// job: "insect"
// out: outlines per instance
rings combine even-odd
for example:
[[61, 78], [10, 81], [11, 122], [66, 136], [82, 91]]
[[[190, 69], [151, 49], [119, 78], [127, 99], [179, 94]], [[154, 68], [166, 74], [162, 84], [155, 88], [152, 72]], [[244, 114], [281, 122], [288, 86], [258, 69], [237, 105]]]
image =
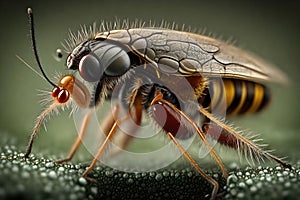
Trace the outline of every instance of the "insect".
[[[200, 174], [213, 185], [211, 199], [216, 197], [219, 187], [218, 183], [204, 172], [178, 140], [188, 138], [190, 133], [194, 132], [202, 141], [220, 167], [224, 177], [228, 177], [227, 172], [221, 160], [206, 137], [211, 137], [219, 143], [245, 153], [250, 158], [258, 161], [264, 158], [272, 159], [285, 167], [292, 167], [281, 159], [262, 149], [254, 140], [236, 131], [217, 117], [214, 113], [219, 113], [223, 110], [228, 115], [235, 115], [258, 112], [269, 103], [270, 93], [264, 83], [269, 82], [285, 83], [286, 78], [280, 71], [257, 57], [216, 39], [193, 33], [170, 29], [158, 28], [130, 27], [125, 21], [123, 28], [96, 32], [94, 28], [90, 35], [84, 28], [83, 37], [79, 42], [73, 34], [68, 44], [70, 52], [66, 60], [66, 65], [72, 73], [62, 76], [56, 85], [46, 75], [39, 60], [35, 39], [32, 9], [28, 8], [28, 13], [30, 20], [30, 26], [32, 42], [35, 58], [45, 80], [53, 86], [51, 104], [39, 116], [27, 148], [25, 158], [31, 153], [33, 142], [46, 116], [58, 107], [71, 104], [79, 108], [86, 108], [92, 110], [102, 105], [102, 101], [111, 99], [116, 88], [121, 87], [118, 91], [118, 103], [115, 104], [112, 115], [108, 115], [104, 127], [106, 137], [90, 165], [82, 175], [88, 179], [88, 175], [121, 125], [128, 119], [132, 119], [136, 125], [141, 125], [143, 115], [147, 115], [156, 123], [178, 148]], [[60, 163], [71, 160], [82, 141], [92, 112], [88, 111], [84, 117], [83, 122], [79, 135], [68, 156], [64, 159], [56, 161]], [[128, 110], [127, 116], [117, 117], [121, 106], [126, 106]], [[202, 118], [201, 123], [196, 122], [194, 117], [198, 113]], [[127, 136], [123, 141], [124, 148], [132, 138]], [[192, 110], [186, 107], [191, 101], [193, 105]], [[142, 79], [139, 72], [145, 72]]]

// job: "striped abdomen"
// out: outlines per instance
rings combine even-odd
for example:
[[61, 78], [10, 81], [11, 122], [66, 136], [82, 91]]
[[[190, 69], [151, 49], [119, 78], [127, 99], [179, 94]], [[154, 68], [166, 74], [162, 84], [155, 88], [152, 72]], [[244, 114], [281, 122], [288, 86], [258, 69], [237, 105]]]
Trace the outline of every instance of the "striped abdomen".
[[226, 115], [235, 115], [247, 113], [254, 113], [259, 111], [265, 107], [268, 103], [270, 99], [270, 94], [268, 89], [264, 85], [250, 81], [235, 79], [223, 78], [222, 81], [212, 80], [209, 83], [209, 89], [206, 89], [204, 93], [203, 98], [199, 99], [203, 107], [217, 110], [222, 110], [226, 106]]

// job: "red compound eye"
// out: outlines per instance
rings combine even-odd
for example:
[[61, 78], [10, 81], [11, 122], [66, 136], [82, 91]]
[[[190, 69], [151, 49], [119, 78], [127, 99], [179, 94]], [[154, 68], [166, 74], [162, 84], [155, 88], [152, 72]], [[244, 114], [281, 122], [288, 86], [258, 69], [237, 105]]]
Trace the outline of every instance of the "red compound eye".
[[57, 99], [59, 103], [63, 103], [67, 102], [70, 96], [70, 93], [67, 91], [69, 90], [63, 89], [58, 93]]
[[60, 91], [60, 88], [56, 87], [54, 87], [52, 91], [52, 97], [57, 97]]

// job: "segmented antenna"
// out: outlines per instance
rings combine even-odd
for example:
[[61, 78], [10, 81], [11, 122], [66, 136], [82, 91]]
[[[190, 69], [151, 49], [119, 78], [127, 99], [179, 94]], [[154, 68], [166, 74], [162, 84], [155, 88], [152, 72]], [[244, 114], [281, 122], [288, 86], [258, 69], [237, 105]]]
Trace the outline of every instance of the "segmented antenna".
[[51, 81], [46, 75], [40, 62], [39, 57], [37, 51], [36, 43], [35, 38], [34, 22], [33, 17], [33, 13], [31, 8], [28, 8], [27, 12], [28, 12], [30, 28], [31, 42], [32, 40], [32, 46], [36, 61], [44, 77], [52, 86], [57, 87], [59, 87]]

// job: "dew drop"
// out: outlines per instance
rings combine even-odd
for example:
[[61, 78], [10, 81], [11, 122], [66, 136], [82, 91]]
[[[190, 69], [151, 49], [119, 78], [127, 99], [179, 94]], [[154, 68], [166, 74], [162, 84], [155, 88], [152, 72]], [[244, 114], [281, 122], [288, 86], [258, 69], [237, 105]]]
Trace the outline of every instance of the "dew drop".
[[57, 178], [57, 175], [55, 171], [50, 171], [48, 175], [49, 175], [49, 177], [53, 179]]
[[238, 178], [235, 174], [233, 174], [229, 176], [227, 180], [227, 184], [232, 183], [233, 183], [237, 182]]
[[279, 177], [278, 180], [279, 182], [283, 183], [284, 182], [284, 178], [283, 177]]
[[163, 176], [167, 177], [168, 175], [169, 177], [169, 172], [168, 171], [164, 171], [163, 174]]
[[251, 192], [254, 193], [257, 191], [257, 187], [253, 186], [251, 186], [250, 189]]
[[152, 177], [154, 177], [156, 173], [154, 172], [150, 172], [149, 176]]
[[246, 184], [251, 185], [253, 184], [253, 180], [252, 179], [248, 179], [247, 181], [246, 179]]
[[40, 176], [42, 177], [46, 177], [48, 175], [44, 172], [41, 172]]
[[30, 176], [29, 172], [25, 171], [21, 173], [21, 176], [24, 178], [29, 178]]
[[86, 185], [87, 184], [87, 180], [83, 177], [80, 177], [79, 180], [78, 180], [81, 185]]
[[246, 184], [244, 182], [240, 182], [238, 185], [239, 187], [244, 188], [246, 187]]
[[287, 182], [283, 185], [288, 188], [289, 187], [291, 186], [291, 183], [289, 182]]
[[63, 167], [59, 167], [58, 170], [60, 172], [64, 172], [65, 168]]
[[113, 177], [114, 173], [112, 172], [114, 171], [109, 170], [105, 171], [105, 175], [109, 177]]
[[123, 179], [124, 177], [125, 179], [129, 177], [130, 176], [126, 173], [124, 173], [123, 175]]
[[156, 180], [158, 181], [162, 180], [163, 177], [162, 174], [157, 174], [155, 177]]
[[13, 172], [18, 172], [19, 170], [20, 169], [16, 166], [13, 166], [12, 169]]
[[272, 181], [272, 177], [271, 176], [267, 176], [266, 179], [266, 181], [271, 182]]
[[262, 188], [263, 183], [261, 182], [259, 182], [256, 184], [257, 188]]
[[231, 195], [234, 196], [238, 193], [237, 192], [236, 189], [232, 189], [230, 192]]
[[128, 183], [130, 184], [134, 182], [135, 181], [131, 178], [129, 178], [127, 182]]
[[241, 199], [245, 197], [245, 193], [240, 192], [240, 193], [237, 194], [237, 198], [240, 198]]
[[46, 168], [50, 168], [54, 167], [54, 163], [53, 162], [49, 162], [45, 164], [45, 166]]
[[91, 190], [91, 194], [92, 192], [95, 196], [98, 192], [97, 189], [97, 187], [92, 187]]

